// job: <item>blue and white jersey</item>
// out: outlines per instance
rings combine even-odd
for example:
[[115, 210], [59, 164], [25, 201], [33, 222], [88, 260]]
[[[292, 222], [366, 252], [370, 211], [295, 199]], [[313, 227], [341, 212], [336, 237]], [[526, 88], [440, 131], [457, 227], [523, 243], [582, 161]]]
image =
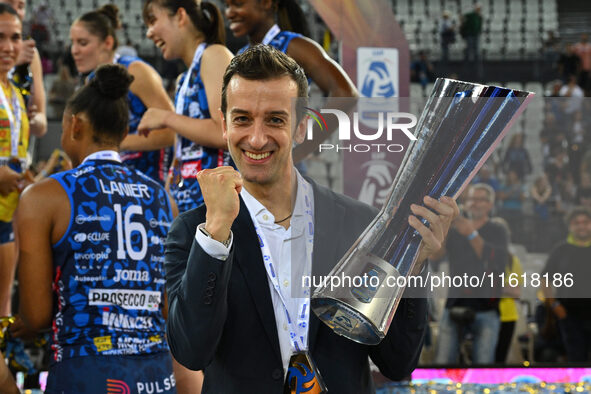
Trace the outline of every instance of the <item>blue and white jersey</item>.
[[[180, 145], [180, 173], [182, 180], [180, 187], [173, 182], [170, 187], [171, 193], [181, 213], [199, 206], [204, 202], [196, 175], [200, 170], [214, 168], [221, 166], [233, 165], [229, 152], [222, 149], [211, 148], [205, 147], [179, 135]], [[211, 117], [204, 84], [200, 72], [201, 60], [192, 69], [189, 77], [186, 71], [179, 79], [175, 96], [175, 104], [179, 99], [179, 91], [186, 78], [190, 78], [186, 96], [184, 100], [182, 115], [197, 119], [206, 119]], [[212, 134], [220, 130], [211, 130]], [[176, 171], [172, 167], [170, 171]]]
[[[267, 44], [277, 49], [282, 52], [287, 54], [287, 50], [290, 43], [294, 38], [303, 37], [303, 35], [301, 34], [289, 31], [279, 31]], [[249, 48], [251, 44], [247, 44], [247, 45], [241, 48], [237, 53], [237, 55], [241, 54]], [[311, 85], [312, 81], [309, 77], [307, 79], [309, 87]]]
[[61, 239], [53, 245], [55, 310], [53, 324], [53, 361], [58, 362], [75, 357], [94, 355], [133, 355], [168, 351], [168, 346], [165, 339], [165, 322], [162, 312], [165, 285], [164, 264], [165, 239], [172, 220], [172, 213], [167, 194], [162, 186], [139, 171], [135, 171], [114, 160], [88, 159], [77, 168], [53, 175], [67, 193], [71, 207], [69, 227]]
[[[294, 38], [303, 36], [301, 34], [289, 31], [281, 31], [271, 39], [268, 44], [269, 45], [279, 50], [284, 53], [287, 53], [287, 49], [290, 43]], [[250, 47], [250, 43], [240, 49], [237, 54], [240, 54]]]
[[[164, 185], [166, 178], [167, 172], [172, 156], [172, 148], [164, 148], [159, 150], [147, 151], [121, 151], [120, 154], [123, 163], [132, 168], [139, 170], [153, 179]], [[147, 110], [146, 106], [139, 97], [134, 94], [129, 90], [127, 95], [129, 107], [129, 127], [128, 134], [133, 135], [138, 133], [137, 128], [143, 115]], [[114, 62], [127, 68], [134, 62], [142, 62], [146, 64], [141, 58], [130, 56], [117, 56]], [[88, 80], [94, 77], [94, 71], [88, 76]]]

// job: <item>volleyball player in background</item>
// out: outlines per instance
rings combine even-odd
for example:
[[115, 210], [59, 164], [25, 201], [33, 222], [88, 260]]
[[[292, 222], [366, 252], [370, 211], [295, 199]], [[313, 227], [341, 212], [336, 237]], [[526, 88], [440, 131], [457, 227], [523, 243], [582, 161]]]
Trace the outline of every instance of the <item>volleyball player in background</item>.
[[72, 170], [61, 172], [37, 183], [23, 192], [17, 217], [19, 237], [19, 272], [20, 316], [26, 330], [35, 331], [52, 327], [52, 354], [46, 393], [104, 393], [115, 387], [128, 392], [176, 393], [171, 358], [165, 336], [164, 257], [164, 241], [174, 214], [165, 189], [154, 180], [122, 163], [117, 150], [127, 131], [129, 112], [126, 96], [133, 77], [120, 65], [107, 64], [99, 67], [94, 78], [77, 92], [68, 102], [63, 116], [61, 144], [75, 166]]
[[29, 138], [29, 124], [24, 99], [8, 75], [15, 65], [20, 53], [22, 45], [22, 23], [16, 11], [9, 5], [0, 3], [0, 54], [3, 60], [0, 64], [0, 212], [0, 316], [10, 315], [10, 298], [16, 260], [13, 224], [13, 216], [19, 200], [19, 192], [24, 188]]
[[164, 184], [169, 163], [170, 149], [174, 141], [174, 131], [164, 128], [152, 131], [148, 137], [137, 134], [137, 128], [141, 118], [148, 108], [159, 108], [165, 110], [173, 110], [172, 104], [163, 86], [161, 77], [153, 68], [138, 57], [124, 56], [118, 56], [115, 52], [118, 46], [117, 30], [120, 26], [118, 6], [107, 4], [96, 10], [86, 13], [75, 20], [70, 29], [71, 51], [78, 71], [82, 74], [90, 73], [88, 80], [93, 77], [93, 70], [101, 64], [116, 63], [125, 66], [134, 78], [127, 97], [129, 104], [129, 134], [121, 143], [121, 159], [125, 164], [143, 172], [152, 178]]
[[[292, 57], [304, 70], [306, 76], [318, 86], [325, 96], [332, 97], [357, 97], [358, 93], [352, 81], [338, 63], [331, 59], [321, 46], [308, 37], [310, 33], [304, 13], [295, 0], [225, 0], [225, 15], [230, 23], [230, 29], [235, 37], [248, 37], [249, 44], [237, 52], [241, 53], [249, 47], [261, 43], [270, 45]], [[326, 138], [317, 132], [316, 141], [307, 141], [294, 149], [294, 161], [297, 162], [304, 158], [321, 141], [317, 138]]]
[[175, 111], [148, 109], [138, 127], [141, 133], [163, 127], [169, 127], [178, 133], [171, 175], [170, 190], [181, 213], [202, 204], [203, 200], [196, 174], [201, 170], [230, 164], [231, 160], [227, 150], [227, 145], [223, 138], [220, 115], [222, 77], [232, 57], [231, 52], [224, 46], [225, 34], [221, 13], [214, 4], [195, 0], [147, 0], [144, 5], [143, 16], [148, 29], [147, 37], [152, 40], [161, 51], [165, 60], [181, 59], [189, 70], [178, 78], [175, 96]]
[[[27, 101], [27, 108], [31, 134], [37, 137], [41, 137], [45, 135], [47, 131], [46, 100], [46, 94], [44, 86], [43, 73], [40, 55], [35, 42], [32, 38], [28, 38], [23, 41], [21, 50], [12, 74], [12, 77]], [[14, 8], [21, 20], [21, 22], [25, 22], [26, 12], [26, 0], [0, 0], [0, 3], [4, 3], [9, 5]]]

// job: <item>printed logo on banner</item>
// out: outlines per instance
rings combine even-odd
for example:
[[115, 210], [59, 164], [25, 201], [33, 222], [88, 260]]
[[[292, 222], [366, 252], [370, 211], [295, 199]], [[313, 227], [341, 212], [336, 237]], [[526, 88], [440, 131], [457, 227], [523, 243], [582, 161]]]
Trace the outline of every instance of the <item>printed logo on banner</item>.
[[[394, 48], [382, 48], [362, 47], [357, 49], [357, 81], [358, 87], [361, 97], [389, 99], [399, 96], [399, 57], [398, 50]], [[385, 100], [382, 102], [379, 100], [361, 100], [358, 106], [359, 118], [363, 124], [370, 128], [374, 129], [380, 124], [381, 120], [379, 116], [380, 112], [397, 112], [398, 108], [398, 102], [393, 100]]]
[[382, 153], [372, 155], [372, 160], [367, 161], [360, 166], [366, 170], [366, 176], [359, 191], [358, 200], [372, 206], [382, 206], [385, 202], [390, 191], [391, 186], [398, 167], [386, 160], [386, 156]]
[[358, 89], [362, 97], [380, 97], [389, 98], [398, 96], [399, 88], [398, 71], [399, 73], [398, 49], [394, 48], [383, 48], [361, 47], [357, 49], [357, 79]]

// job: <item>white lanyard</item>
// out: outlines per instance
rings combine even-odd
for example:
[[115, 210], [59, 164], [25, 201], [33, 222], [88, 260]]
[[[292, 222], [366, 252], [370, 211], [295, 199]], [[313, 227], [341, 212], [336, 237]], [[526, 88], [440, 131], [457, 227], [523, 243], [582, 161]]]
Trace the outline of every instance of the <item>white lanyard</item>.
[[[177, 95], [176, 94], [175, 112], [180, 115], [183, 115], [184, 106], [188, 88], [189, 83], [193, 69], [198, 65], [200, 61], [204, 51], [207, 43], [203, 42], [197, 47], [191, 64], [185, 75], [183, 83], [179, 89]], [[180, 159], [182, 153], [181, 149], [182, 143], [182, 139], [180, 135], [177, 138], [175, 150], [175, 157]]]
[[266, 34], [262, 40], [262, 44], [267, 45], [269, 44], [276, 35], [280, 33], [280, 29], [277, 24], [274, 24]]
[[82, 163], [93, 160], [109, 160], [114, 161], [121, 162], [121, 159], [119, 153], [115, 151], [109, 150], [104, 150], [106, 151], [101, 151], [95, 152], [89, 155], [84, 159]]
[[[284, 309], [289, 325], [290, 340], [295, 351], [302, 351], [307, 349], [308, 345], [308, 326], [310, 310], [310, 292], [309, 288], [304, 290], [304, 297], [300, 299], [296, 320], [292, 319], [289, 313], [286, 302], [282, 294], [277, 276], [278, 271], [272, 257], [269, 247], [254, 215], [250, 212], [251, 217], [258, 237], [267, 275], [280, 299], [283, 305]], [[311, 202], [308, 197], [309, 193], [309, 185], [304, 182], [298, 182], [298, 186], [304, 187], [305, 203], [306, 206], [305, 211], [306, 224], [305, 228], [306, 256], [307, 261], [311, 267], [313, 245], [314, 227]]]
[[11, 83], [9, 81], [9, 86], [12, 92], [12, 110], [9, 104], [5, 94], [3, 88], [0, 88], [0, 104], [6, 111], [7, 116], [10, 124], [11, 136], [11, 156], [18, 157], [18, 149], [21, 125], [21, 109], [16, 90], [13, 88]]

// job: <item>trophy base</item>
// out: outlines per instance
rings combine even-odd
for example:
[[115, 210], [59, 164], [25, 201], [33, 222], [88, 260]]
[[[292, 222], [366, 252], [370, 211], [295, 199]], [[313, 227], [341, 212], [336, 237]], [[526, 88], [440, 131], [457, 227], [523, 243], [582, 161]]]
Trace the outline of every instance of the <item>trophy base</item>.
[[322, 321], [336, 333], [358, 343], [368, 345], [374, 345], [379, 344], [385, 335], [369, 320], [364, 316], [345, 302], [332, 298], [313, 298], [311, 301], [311, 306], [318, 317]]
[[[366, 251], [360, 249], [348, 260], [348, 264], [342, 265], [333, 272], [336, 277], [366, 279], [357, 285], [351, 284], [334, 288], [326, 286], [321, 288], [317, 288], [311, 298], [311, 307], [316, 315], [337, 334], [359, 343], [369, 345], [378, 344], [385, 336], [401, 295], [404, 289], [396, 286], [396, 279], [401, 276], [396, 268], [381, 258]], [[391, 285], [387, 286], [387, 279], [391, 279]]]

